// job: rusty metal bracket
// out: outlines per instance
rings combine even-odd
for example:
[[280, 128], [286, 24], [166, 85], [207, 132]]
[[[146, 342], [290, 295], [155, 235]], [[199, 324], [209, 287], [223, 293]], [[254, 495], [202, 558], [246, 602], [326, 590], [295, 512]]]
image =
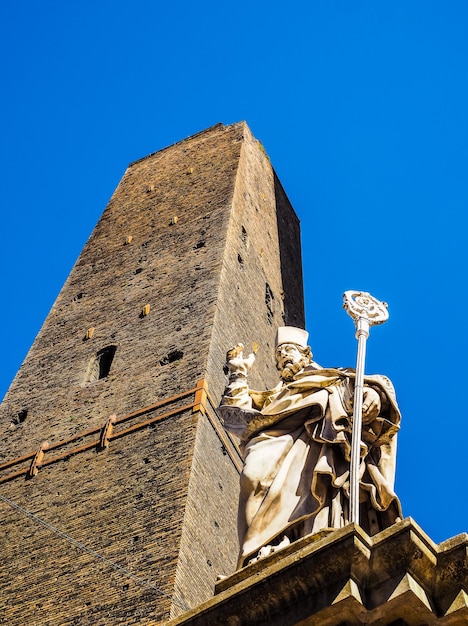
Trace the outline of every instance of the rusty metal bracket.
[[109, 444], [109, 439], [112, 437], [114, 425], [116, 421], [116, 414], [112, 414], [106, 422], [102, 430], [100, 435], [99, 446], [101, 449], [108, 448]]
[[28, 477], [32, 478], [37, 475], [38, 471], [41, 466], [44, 455], [44, 451], [49, 447], [48, 441], [43, 441], [40, 446], [38, 450], [32, 460], [28, 473]]
[[207, 383], [205, 379], [200, 379], [197, 383], [195, 393], [193, 411], [194, 412], [200, 411], [203, 414], [205, 414], [207, 405], [207, 399], [208, 387]]

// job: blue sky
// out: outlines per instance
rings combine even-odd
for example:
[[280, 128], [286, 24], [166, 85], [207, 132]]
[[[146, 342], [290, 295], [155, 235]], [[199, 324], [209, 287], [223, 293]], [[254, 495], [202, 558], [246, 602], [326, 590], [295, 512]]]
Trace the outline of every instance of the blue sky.
[[362, 289], [389, 303], [390, 321], [372, 330], [368, 345], [367, 373], [386, 373], [395, 383], [403, 415], [399, 446], [397, 485], [405, 516], [412, 516], [437, 543], [468, 529], [466, 450], [468, 416], [464, 401], [464, 376], [467, 345], [466, 233], [468, 130], [468, 7], [467, 2], [339, 0], [275, 2], [238, 0], [235, 4], [208, 1], [164, 3], [153, 0], [109, 0], [70, 2], [3, 0], [0, 6], [1, 141], [0, 145], [3, 236], [0, 251], [2, 276], [0, 397], [5, 393], [77, 257], [128, 163], [219, 122], [231, 123], [245, 119], [265, 148], [301, 220], [308, 330], [316, 360], [325, 365], [354, 365], [356, 350], [352, 321], [341, 308], [342, 293], [348, 289]]

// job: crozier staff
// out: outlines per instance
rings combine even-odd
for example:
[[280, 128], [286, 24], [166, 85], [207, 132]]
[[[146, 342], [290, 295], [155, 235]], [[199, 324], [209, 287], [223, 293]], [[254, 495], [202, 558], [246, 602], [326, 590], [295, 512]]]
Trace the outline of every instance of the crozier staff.
[[[323, 368], [313, 361], [306, 331], [295, 327], [280, 327], [276, 333], [276, 363], [282, 381], [273, 389], [259, 392], [248, 389], [247, 375], [255, 360], [254, 354], [244, 357], [241, 343], [227, 353], [226, 370], [229, 378], [219, 411], [226, 429], [239, 437], [244, 457], [244, 467], [241, 475], [238, 526], [240, 549], [239, 567], [303, 536], [325, 529], [339, 528], [349, 523], [349, 475], [354, 385], [355, 373], [352, 369]], [[401, 518], [400, 504], [393, 490], [395, 467], [396, 434], [400, 416], [391, 382], [385, 376], [365, 376], [363, 394], [362, 432], [360, 448], [360, 495], [361, 525], [371, 536]]]

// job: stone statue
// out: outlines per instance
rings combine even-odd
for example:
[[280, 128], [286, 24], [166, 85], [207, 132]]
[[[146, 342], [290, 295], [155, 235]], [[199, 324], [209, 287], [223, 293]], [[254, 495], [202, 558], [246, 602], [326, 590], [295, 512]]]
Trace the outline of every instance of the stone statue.
[[[340, 528], [349, 523], [349, 475], [355, 370], [323, 368], [313, 361], [306, 331], [295, 327], [282, 327], [277, 330], [276, 347], [276, 363], [282, 379], [275, 389], [259, 392], [248, 389], [247, 375], [255, 360], [254, 354], [244, 357], [241, 343], [228, 352], [225, 370], [229, 378], [219, 411], [227, 430], [239, 437], [245, 464], [241, 476], [238, 527], [240, 546], [239, 568], [303, 536], [323, 530]], [[401, 507], [393, 489], [395, 469], [396, 435], [399, 427], [400, 415], [391, 381], [383, 376], [376, 375], [364, 377], [359, 498], [360, 524], [367, 533], [372, 535], [401, 519]]]

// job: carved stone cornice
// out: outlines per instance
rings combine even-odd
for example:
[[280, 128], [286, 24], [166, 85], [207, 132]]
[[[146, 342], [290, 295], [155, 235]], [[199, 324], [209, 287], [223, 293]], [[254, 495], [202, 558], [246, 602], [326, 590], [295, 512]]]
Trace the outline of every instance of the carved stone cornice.
[[410, 626], [433, 625], [458, 625], [468, 623], [468, 595], [466, 591], [468, 576], [468, 535], [464, 533], [437, 545], [422, 530], [410, 517], [371, 537], [353, 523], [341, 529], [306, 537], [264, 559], [242, 569], [217, 584], [217, 595], [211, 600], [169, 622], [170, 626], [207, 626], [223, 624], [241, 626], [266, 624], [279, 626], [296, 625], [328, 626], [370, 624], [381, 626], [397, 623]]

